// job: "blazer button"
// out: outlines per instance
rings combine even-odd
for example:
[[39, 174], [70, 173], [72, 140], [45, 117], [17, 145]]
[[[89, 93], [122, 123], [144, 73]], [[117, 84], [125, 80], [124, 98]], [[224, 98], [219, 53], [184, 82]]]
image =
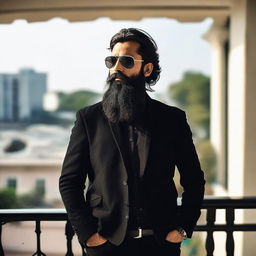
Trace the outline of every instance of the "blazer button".
[[126, 214], [125, 219], [129, 219], [129, 216], [127, 215]]
[[127, 181], [123, 181], [123, 185], [127, 185]]

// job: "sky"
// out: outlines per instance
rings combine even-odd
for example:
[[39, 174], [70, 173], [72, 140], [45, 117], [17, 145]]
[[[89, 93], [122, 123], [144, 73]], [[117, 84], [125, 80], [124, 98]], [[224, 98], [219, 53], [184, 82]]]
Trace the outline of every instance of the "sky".
[[170, 84], [179, 81], [185, 71], [191, 71], [200, 72], [207, 75], [211, 74], [211, 47], [202, 37], [209, 29], [212, 23], [212, 19], [208, 18], [203, 21], [195, 23], [182, 23], [172, 19], [162, 18], [146, 18], [139, 21], [113, 21], [108, 18], [100, 18], [94, 21], [78, 22], [70, 22], [64, 19], [59, 18], [55, 18], [45, 22], [28, 23], [24, 20], [17, 20], [10, 24], [0, 24], [0, 73], [16, 73], [23, 68], [31, 68], [38, 72], [44, 72], [48, 74], [47, 83], [48, 91], [60, 91], [71, 92], [76, 90], [85, 89], [92, 90], [98, 92], [103, 92], [108, 71], [104, 63], [104, 58], [110, 54], [108, 48], [111, 37], [122, 28], [134, 27], [142, 29], [148, 32], [155, 40], [157, 44], [160, 57], [160, 64], [162, 69], [161, 78], [154, 87], [157, 92], [164, 93]]

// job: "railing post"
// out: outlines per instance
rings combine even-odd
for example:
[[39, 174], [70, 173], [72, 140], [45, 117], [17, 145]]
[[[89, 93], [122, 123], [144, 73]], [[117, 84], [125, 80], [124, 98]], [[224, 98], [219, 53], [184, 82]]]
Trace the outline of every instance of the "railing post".
[[87, 253], [86, 253], [84, 248], [81, 244], [82, 252], [82, 256], [87, 256]]
[[72, 249], [72, 241], [74, 234], [74, 232], [71, 225], [69, 221], [67, 221], [65, 227], [65, 233], [67, 241], [67, 252], [65, 256], [74, 256]]
[[37, 236], [37, 251], [31, 256], [46, 256], [41, 250], [40, 237], [41, 231], [40, 224], [40, 220], [36, 220], [36, 227], [35, 231]]
[[207, 256], [213, 256], [214, 248], [215, 247], [214, 245], [213, 230], [211, 229], [214, 225], [214, 224], [216, 217], [216, 209], [214, 208], [211, 208], [207, 209], [207, 229], [208, 227], [206, 242], [206, 248]]
[[4, 224], [1, 220], [0, 227], [0, 255], [3, 256], [4, 256], [4, 252], [2, 244], [2, 225]]
[[[226, 248], [227, 256], [234, 256], [234, 241], [233, 232], [232, 230], [228, 230], [226, 231], [227, 235], [226, 244]], [[234, 213], [234, 208], [227, 208], [226, 211], [226, 221], [228, 228], [228, 229], [234, 225], [235, 214]]]
[[[74, 256], [72, 249], [72, 241], [74, 234], [75, 234], [73, 229], [69, 220], [67, 220], [65, 227], [65, 233], [67, 241], [67, 252], [65, 256]], [[82, 256], [86, 256], [87, 255], [84, 250], [83, 246], [81, 244], [82, 252]]]

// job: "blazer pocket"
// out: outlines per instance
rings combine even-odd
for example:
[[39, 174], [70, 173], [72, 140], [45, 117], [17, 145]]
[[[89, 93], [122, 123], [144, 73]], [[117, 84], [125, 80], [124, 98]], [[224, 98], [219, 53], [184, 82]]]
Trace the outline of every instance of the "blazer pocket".
[[90, 205], [91, 207], [95, 207], [101, 205], [102, 201], [102, 196], [96, 194], [92, 194], [90, 200]]

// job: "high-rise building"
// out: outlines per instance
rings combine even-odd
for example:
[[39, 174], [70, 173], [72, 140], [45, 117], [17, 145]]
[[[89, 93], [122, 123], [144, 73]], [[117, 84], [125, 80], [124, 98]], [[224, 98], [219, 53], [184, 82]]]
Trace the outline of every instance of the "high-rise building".
[[47, 75], [44, 73], [38, 73], [31, 69], [23, 69], [17, 74], [0, 74], [0, 120], [7, 121], [22, 121], [31, 119], [32, 115], [37, 112], [43, 110], [43, 97], [46, 92], [47, 88], [46, 83]]

